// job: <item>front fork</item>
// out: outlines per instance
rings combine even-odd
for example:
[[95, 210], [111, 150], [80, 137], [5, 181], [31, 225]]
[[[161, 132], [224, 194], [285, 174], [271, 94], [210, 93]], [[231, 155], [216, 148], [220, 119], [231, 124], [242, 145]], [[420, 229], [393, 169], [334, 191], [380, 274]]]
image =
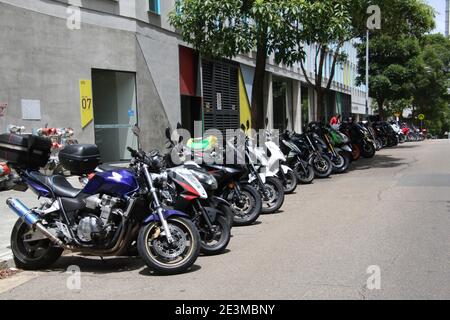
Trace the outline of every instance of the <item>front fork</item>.
[[152, 195], [155, 205], [158, 216], [161, 222], [165, 232], [167, 240], [170, 244], [174, 242], [174, 240], [172, 236], [166, 219], [164, 218], [163, 209], [160, 203], [155, 187], [154, 187], [152, 179], [148, 169], [148, 167], [145, 163], [143, 166], [144, 173]]

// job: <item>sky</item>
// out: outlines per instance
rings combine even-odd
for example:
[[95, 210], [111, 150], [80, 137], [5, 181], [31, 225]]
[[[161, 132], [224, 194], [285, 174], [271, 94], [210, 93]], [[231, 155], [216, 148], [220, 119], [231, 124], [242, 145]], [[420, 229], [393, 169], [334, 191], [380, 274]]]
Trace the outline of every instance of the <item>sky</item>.
[[436, 24], [437, 26], [435, 31], [444, 34], [445, 32], [445, 17], [446, 1], [444, 0], [426, 0], [426, 2], [432, 6], [437, 12], [436, 13]]

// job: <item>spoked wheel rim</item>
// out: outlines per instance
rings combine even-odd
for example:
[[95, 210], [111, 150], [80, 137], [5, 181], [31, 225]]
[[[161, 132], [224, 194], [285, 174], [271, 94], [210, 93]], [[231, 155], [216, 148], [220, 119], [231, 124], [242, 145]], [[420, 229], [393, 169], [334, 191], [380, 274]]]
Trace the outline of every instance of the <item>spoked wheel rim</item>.
[[316, 169], [320, 172], [324, 173], [328, 171], [329, 167], [329, 165], [325, 159], [320, 157], [316, 157], [314, 160], [314, 165]]
[[265, 184], [265, 185], [267, 196], [264, 196], [262, 200], [263, 207], [268, 208], [270, 209], [276, 205], [277, 199], [279, 195], [278, 193], [279, 193], [276, 189], [274, 185], [270, 184]]
[[181, 221], [177, 221], [173, 220], [173, 221], [168, 222], [171, 233], [175, 243], [169, 244], [159, 223], [154, 223], [148, 230], [145, 236], [146, 248], [147, 252], [152, 259], [159, 264], [165, 266], [176, 267], [184, 263], [191, 255], [194, 248], [193, 242], [194, 236], [191, 232], [190, 228]]
[[204, 228], [201, 228], [200, 233], [200, 235], [203, 245], [205, 245], [210, 249], [214, 249], [223, 245], [221, 244], [226, 240], [226, 236], [227, 236], [223, 229], [223, 228], [227, 226], [222, 225], [218, 219], [216, 222], [212, 223], [212, 230], [208, 230]]
[[231, 207], [235, 213], [235, 219], [244, 221], [248, 219], [252, 214], [252, 211], [256, 204], [255, 201], [251, 195], [247, 191], [243, 190], [241, 190], [241, 203], [237, 203], [238, 199], [234, 199], [236, 200], [231, 202]]

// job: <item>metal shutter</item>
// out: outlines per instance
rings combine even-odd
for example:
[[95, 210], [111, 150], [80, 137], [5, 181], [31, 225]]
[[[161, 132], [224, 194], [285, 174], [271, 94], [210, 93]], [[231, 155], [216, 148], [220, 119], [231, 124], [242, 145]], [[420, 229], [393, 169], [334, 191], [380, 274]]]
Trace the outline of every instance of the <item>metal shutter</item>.
[[238, 65], [230, 62], [202, 59], [203, 91], [203, 109], [204, 129], [206, 130], [214, 128], [218, 129], [225, 133], [226, 129], [238, 129], [240, 124], [239, 101], [238, 72]]

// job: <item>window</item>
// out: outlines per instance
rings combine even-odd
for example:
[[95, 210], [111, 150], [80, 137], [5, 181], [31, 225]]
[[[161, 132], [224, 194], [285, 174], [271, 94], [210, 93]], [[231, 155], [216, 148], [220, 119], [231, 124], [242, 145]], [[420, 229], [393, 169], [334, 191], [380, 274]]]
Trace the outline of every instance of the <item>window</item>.
[[152, 12], [159, 15], [160, 13], [160, 0], [149, 0], [149, 8], [150, 12]]

